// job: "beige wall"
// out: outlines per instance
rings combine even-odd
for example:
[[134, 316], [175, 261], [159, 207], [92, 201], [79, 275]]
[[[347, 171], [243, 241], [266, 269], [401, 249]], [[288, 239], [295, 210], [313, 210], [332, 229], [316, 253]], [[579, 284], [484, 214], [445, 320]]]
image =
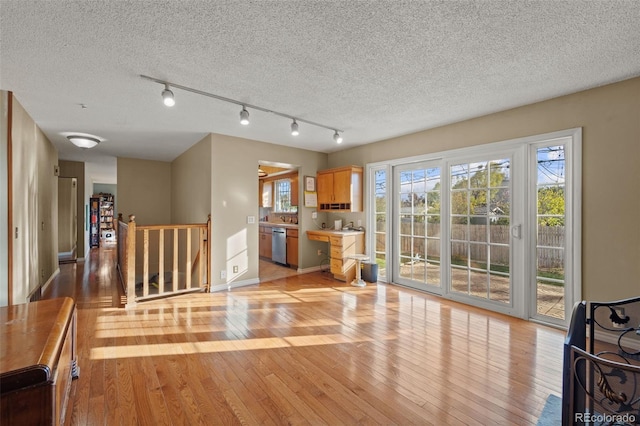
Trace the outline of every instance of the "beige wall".
[[[212, 215], [212, 284], [258, 279], [258, 221], [259, 217], [257, 168], [260, 161], [284, 163], [299, 167], [300, 178], [306, 175], [315, 176], [317, 170], [326, 168], [327, 154], [216, 134], [212, 134], [211, 156], [212, 163], [211, 211]], [[301, 207], [298, 214], [300, 231], [299, 248], [299, 267], [303, 269], [320, 264], [316, 252], [318, 243], [310, 241], [304, 237], [304, 232], [314, 226], [311, 217], [312, 209]], [[220, 280], [220, 273], [223, 269], [227, 271], [227, 280]], [[254, 216], [256, 220], [255, 224], [247, 224], [247, 216]], [[233, 264], [239, 266], [239, 272], [236, 276], [231, 272]], [[300, 185], [300, 201], [302, 198], [302, 185]]]
[[118, 199], [118, 213], [122, 213], [124, 220], [128, 221], [128, 215], [132, 214], [136, 216], [136, 224], [144, 225], [171, 224], [171, 163], [165, 162], [118, 157], [117, 164]]
[[[8, 123], [8, 100], [9, 94], [5, 91], [0, 91], [0, 229], [8, 230], [8, 224], [8, 144], [7, 135]], [[8, 259], [8, 232], [0, 232], [0, 306], [7, 306], [9, 301], [8, 268], [9, 264]]]
[[630, 80], [466, 121], [335, 153], [329, 155], [330, 167], [352, 164], [359, 165], [511, 139], [577, 127], [583, 127], [583, 192], [582, 196], [583, 228], [582, 262], [583, 268], [583, 299], [604, 301], [640, 295], [640, 255], [640, 201], [638, 186], [640, 178], [640, 77]]
[[85, 199], [85, 163], [74, 161], [59, 160], [60, 173], [60, 177], [76, 178], [77, 184], [77, 199], [76, 203], [77, 223], [77, 257], [82, 259], [85, 255], [85, 250], [88, 250], [88, 232], [85, 225], [85, 218], [86, 210], [85, 205], [88, 206], [89, 202], [88, 198]]
[[171, 164], [172, 185], [171, 190], [172, 199], [171, 216], [172, 223], [205, 223], [211, 210], [211, 136], [208, 135], [177, 158]]
[[76, 234], [77, 230], [75, 217], [76, 213], [77, 195], [77, 182], [75, 178], [68, 178], [58, 177], [58, 253], [70, 252], [76, 247], [77, 241]]
[[14, 229], [18, 229], [18, 238], [13, 238], [13, 304], [25, 303], [34, 291], [56, 273], [58, 269], [57, 255], [58, 237], [57, 201], [58, 191], [57, 180], [54, 175], [54, 168], [58, 163], [57, 151], [14, 96], [13, 101], [12, 139], [13, 185], [13, 197], [12, 201]]

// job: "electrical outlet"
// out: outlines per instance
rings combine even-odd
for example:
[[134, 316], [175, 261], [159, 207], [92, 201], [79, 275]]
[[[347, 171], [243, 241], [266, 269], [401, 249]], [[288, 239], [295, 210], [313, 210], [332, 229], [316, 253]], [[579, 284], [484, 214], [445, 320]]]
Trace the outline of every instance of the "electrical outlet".
[[322, 250], [318, 249], [317, 251], [317, 255], [320, 256], [322, 255]]
[[220, 273], [220, 279], [226, 279], [226, 270], [221, 270]]
[[233, 266], [233, 273], [238, 273], [238, 266], [236, 265], [237, 266]]
[[317, 219], [317, 212], [315, 211], [313, 212], [312, 213], [312, 219]]
[[362, 222], [361, 220], [357, 220], [357, 226], [360, 227], [362, 226]]

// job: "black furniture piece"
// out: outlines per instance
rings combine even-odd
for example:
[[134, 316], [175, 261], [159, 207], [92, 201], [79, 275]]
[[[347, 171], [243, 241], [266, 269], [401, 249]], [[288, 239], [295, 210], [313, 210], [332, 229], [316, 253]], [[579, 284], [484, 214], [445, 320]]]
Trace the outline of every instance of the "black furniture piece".
[[640, 425], [640, 297], [611, 302], [579, 302], [574, 307], [564, 347], [562, 414], [562, 424], [566, 426], [571, 425]]

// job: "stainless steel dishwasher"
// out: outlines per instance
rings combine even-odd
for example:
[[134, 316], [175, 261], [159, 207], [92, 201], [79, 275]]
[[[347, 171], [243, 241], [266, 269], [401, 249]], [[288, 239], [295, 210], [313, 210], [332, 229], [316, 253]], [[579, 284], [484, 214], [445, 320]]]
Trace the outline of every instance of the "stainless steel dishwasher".
[[287, 265], [286, 252], [286, 228], [278, 228], [274, 227], [272, 230], [272, 261], [283, 264]]

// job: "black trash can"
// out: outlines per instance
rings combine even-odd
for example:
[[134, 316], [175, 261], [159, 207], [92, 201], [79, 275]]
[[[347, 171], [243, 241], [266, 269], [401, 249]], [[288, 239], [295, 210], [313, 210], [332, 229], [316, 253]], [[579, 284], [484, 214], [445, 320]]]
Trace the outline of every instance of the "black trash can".
[[363, 280], [367, 282], [376, 283], [378, 279], [378, 265], [375, 263], [362, 263], [362, 268], [361, 275]]

